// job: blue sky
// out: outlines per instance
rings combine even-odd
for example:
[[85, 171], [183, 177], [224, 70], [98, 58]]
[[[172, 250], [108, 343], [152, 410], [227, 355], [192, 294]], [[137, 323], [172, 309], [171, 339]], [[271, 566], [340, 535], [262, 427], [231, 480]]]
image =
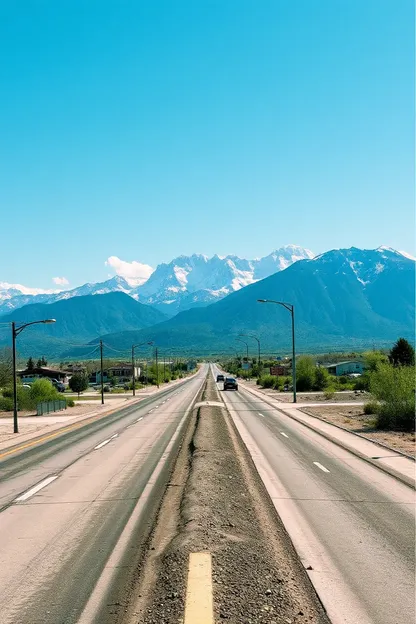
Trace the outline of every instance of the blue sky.
[[145, 1], [133, 0], [26, 0], [0, 3], [0, 77], [2, 88], [0, 124], [0, 202], [4, 225], [0, 255], [0, 280], [51, 289], [53, 277], [64, 276], [72, 286], [104, 279], [115, 271], [104, 265], [109, 256], [153, 266], [183, 253], [234, 254], [249, 258], [261, 256], [282, 245], [296, 243], [319, 253], [335, 247], [376, 247], [383, 244], [414, 253], [413, 0], [176, 0]]

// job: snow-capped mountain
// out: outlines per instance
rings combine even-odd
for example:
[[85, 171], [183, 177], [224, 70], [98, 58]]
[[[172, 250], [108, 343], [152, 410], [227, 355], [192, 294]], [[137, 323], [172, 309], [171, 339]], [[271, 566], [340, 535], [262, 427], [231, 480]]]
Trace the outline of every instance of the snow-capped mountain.
[[134, 290], [132, 294], [142, 302], [155, 306], [170, 315], [189, 308], [208, 304], [218, 300], [229, 294], [287, 267], [297, 260], [314, 258], [314, 254], [309, 250], [293, 245], [289, 245], [281, 248], [262, 258], [251, 260], [243, 259], [233, 255], [222, 257], [215, 255], [211, 258], [203, 255], [195, 254], [189, 257], [183, 256], [176, 258], [169, 263], [159, 265], [146, 282]]
[[143, 285], [134, 287], [125, 279], [118, 275], [102, 283], [88, 283], [75, 289], [63, 291], [37, 291], [14, 285], [15, 291], [2, 291], [0, 282], [0, 316], [30, 303], [51, 303], [72, 297], [121, 291], [128, 294], [142, 303], [152, 305], [169, 315], [173, 315], [182, 310], [211, 303], [245, 286], [285, 268], [299, 259], [311, 258], [315, 255], [309, 250], [293, 245], [288, 245], [277, 250], [263, 258], [252, 260], [243, 259], [233, 255], [222, 257], [216, 255], [211, 258], [203, 255], [179, 256], [167, 264], [160, 264]]
[[42, 291], [21, 286], [0, 282], [0, 316], [30, 303], [51, 303], [77, 296], [115, 292], [124, 292], [138, 301], [155, 307], [170, 316], [193, 307], [206, 306], [219, 300], [231, 293], [283, 270], [299, 260], [315, 260], [324, 263], [338, 253], [339, 273], [352, 273], [362, 285], [371, 284], [375, 277], [383, 271], [386, 263], [403, 261], [403, 258], [414, 260], [409, 254], [383, 246], [373, 250], [361, 250], [353, 247], [346, 250], [332, 250], [314, 258], [312, 251], [293, 245], [287, 245], [262, 258], [249, 260], [230, 255], [223, 257], [216, 255], [210, 258], [204, 255], [180, 256], [168, 263], [159, 264], [144, 284], [135, 287], [122, 277], [118, 275], [104, 282], [98, 283], [88, 283], [75, 289], [63, 291]]
[[15, 284], [15, 288], [2, 289], [1, 287], [4, 283], [0, 281], [0, 315], [5, 314], [29, 304], [42, 303], [48, 304], [78, 296], [102, 294], [113, 292], [123, 292], [129, 294], [132, 289], [125, 279], [119, 276], [116, 276], [102, 283], [88, 283], [74, 289], [66, 291], [58, 291], [40, 292], [40, 294], [25, 294], [25, 291], [36, 289], [28, 289]]

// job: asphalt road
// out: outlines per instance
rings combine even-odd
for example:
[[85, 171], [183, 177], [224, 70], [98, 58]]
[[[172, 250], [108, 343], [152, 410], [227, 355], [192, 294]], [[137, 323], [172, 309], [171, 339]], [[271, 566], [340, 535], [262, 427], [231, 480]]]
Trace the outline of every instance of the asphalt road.
[[242, 389], [237, 392], [220, 392], [224, 399], [262, 477], [271, 497], [314, 584], [334, 624], [412, 624], [415, 620], [415, 536], [414, 491], [410, 488], [377, 468], [351, 454]]
[[[82, 427], [10, 456], [0, 458], [0, 498], [2, 506], [0, 517], [0, 617], [2, 624], [68, 624], [78, 622], [112, 622], [133, 575], [144, 539], [147, 535], [169, 475], [169, 468], [177, 450], [187, 411], [200, 389], [206, 372], [204, 367], [197, 376], [132, 406], [125, 408]], [[111, 601], [107, 596], [111, 588]]]

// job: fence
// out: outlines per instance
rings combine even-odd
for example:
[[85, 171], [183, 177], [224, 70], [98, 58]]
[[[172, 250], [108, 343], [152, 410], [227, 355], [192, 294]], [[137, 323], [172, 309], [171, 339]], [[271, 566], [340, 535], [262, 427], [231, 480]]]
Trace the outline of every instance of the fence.
[[37, 415], [40, 416], [46, 413], [47, 414], [53, 412], [62, 410], [67, 409], [67, 404], [65, 400], [54, 400], [42, 402], [37, 404]]

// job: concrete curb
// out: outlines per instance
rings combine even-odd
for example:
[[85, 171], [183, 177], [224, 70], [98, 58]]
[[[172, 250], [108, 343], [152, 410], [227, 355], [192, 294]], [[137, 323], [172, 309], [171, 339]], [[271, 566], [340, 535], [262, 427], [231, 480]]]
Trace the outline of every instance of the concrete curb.
[[[324, 437], [324, 438], [363, 460], [367, 462], [408, 486], [416, 490], [416, 484], [414, 479], [412, 479], [390, 467], [382, 464], [349, 445], [341, 441], [311, 424], [306, 422], [299, 418], [288, 410], [285, 410], [273, 404], [264, 398], [264, 393], [250, 389], [243, 385], [242, 386], [245, 390], [255, 396], [260, 394], [260, 397], [265, 403], [313, 431]], [[354, 433], [336, 425], [336, 427], [348, 433]], [[328, 425], [335, 426], [323, 419], [318, 419]], [[357, 436], [368, 442], [376, 443], [361, 436]], [[408, 458], [408, 456], [401, 454], [403, 456]], [[391, 450], [389, 447], [385, 447]]]

